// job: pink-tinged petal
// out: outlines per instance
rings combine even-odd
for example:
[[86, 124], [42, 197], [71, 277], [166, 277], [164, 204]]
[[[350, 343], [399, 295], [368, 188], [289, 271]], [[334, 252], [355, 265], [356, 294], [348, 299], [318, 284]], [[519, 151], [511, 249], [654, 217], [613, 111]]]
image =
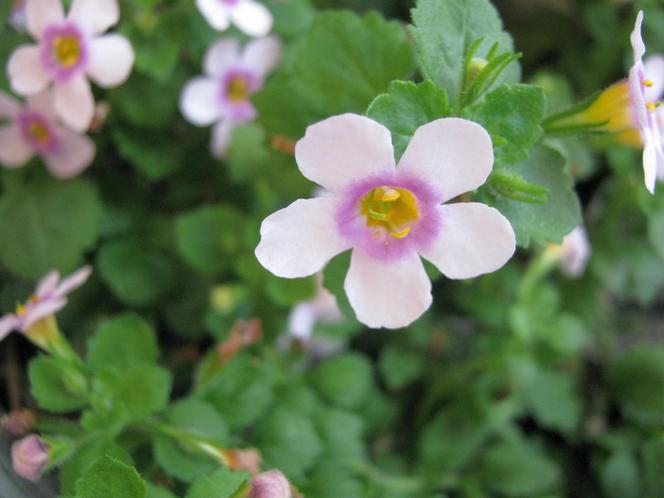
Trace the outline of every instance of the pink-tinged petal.
[[318, 198], [314, 199], [301, 199], [267, 217], [263, 222], [260, 230], [261, 240], [255, 251], [256, 257], [264, 267], [277, 276], [287, 278], [297, 278], [311, 275], [322, 269], [329, 260], [350, 247], [338, 234], [334, 219], [337, 202], [336, 198]]
[[63, 297], [65, 296], [74, 290], [82, 286], [88, 279], [93, 271], [91, 266], [86, 265], [75, 272], [63, 280], [57, 288], [54, 295], [58, 297]]
[[317, 313], [314, 306], [311, 302], [305, 302], [297, 305], [290, 311], [288, 318], [288, 332], [291, 336], [305, 341], [311, 338], [317, 317]]
[[230, 12], [229, 7], [225, 5], [219, 0], [196, 0], [196, 4], [200, 12], [204, 16], [211, 27], [218, 31], [225, 31], [230, 25]]
[[26, 5], [27, 30], [37, 39], [41, 39], [43, 32], [49, 25], [62, 22], [65, 16], [61, 0], [27, 0]]
[[232, 120], [228, 119], [225, 119], [213, 127], [211, 136], [210, 149], [212, 156], [218, 159], [224, 159], [228, 150], [231, 140], [233, 132], [236, 126]]
[[128, 78], [130, 74], [134, 63], [135, 57], [133, 49], [129, 42], [124, 36], [117, 34], [110, 34], [104, 36], [93, 38], [88, 45], [89, 49], [89, 61], [86, 70], [87, 73], [93, 81], [103, 88], [108, 88], [117, 86], [125, 82]]
[[421, 316], [429, 307], [432, 301], [430, 280], [417, 253], [413, 251], [396, 260], [385, 261], [371, 257], [362, 251], [355, 249], [352, 254], [350, 267], [343, 286], [359, 321], [372, 328], [383, 328], [395, 329], [407, 326]]
[[39, 480], [49, 460], [48, 451], [48, 447], [37, 435], [33, 434], [13, 443], [11, 450], [13, 468], [16, 473], [27, 480], [34, 481]]
[[250, 485], [251, 489], [247, 498], [292, 498], [291, 487], [287, 479], [281, 471], [274, 469], [269, 471], [263, 472], [256, 475], [250, 480]]
[[21, 106], [19, 102], [15, 99], [9, 95], [1, 91], [0, 92], [0, 119], [10, 119], [14, 117], [21, 112]]
[[461, 118], [443, 118], [424, 125], [417, 129], [399, 163], [398, 169], [399, 173], [412, 174], [426, 182], [440, 195], [443, 202], [481, 186], [490, 174], [493, 164], [493, 150], [490, 136], [484, 128], [476, 123]]
[[267, 35], [272, 28], [273, 20], [271, 13], [264, 5], [254, 0], [238, 0], [237, 5], [231, 11], [231, 17], [233, 22], [240, 30], [249, 35], [255, 37], [261, 37]]
[[11, 124], [0, 128], [0, 163], [7, 168], [17, 168], [22, 166], [35, 154], [30, 145], [23, 139], [19, 126]]
[[60, 280], [60, 273], [56, 270], [51, 270], [45, 277], [41, 279], [36, 288], [35, 295], [39, 297], [43, 297], [53, 292], [56, 288]]
[[508, 220], [497, 210], [480, 203], [458, 203], [440, 206], [442, 226], [439, 234], [432, 244], [420, 251], [421, 255], [435, 265], [446, 277], [454, 279], [464, 279], [495, 271], [504, 265], [513, 255], [516, 247], [514, 232]]
[[272, 71], [276, 66], [281, 58], [282, 48], [281, 42], [275, 37], [270, 36], [263, 38], [259, 38], [248, 43], [242, 55], [242, 66], [254, 71], [262, 77], [264, 77]]
[[204, 61], [203, 65], [205, 73], [210, 76], [220, 76], [233, 65], [237, 64], [240, 57], [240, 45], [238, 39], [234, 38], [222, 38], [210, 46], [206, 52], [204, 57]]
[[94, 116], [94, 99], [89, 82], [83, 74], [72, 77], [69, 81], [55, 84], [54, 95], [55, 110], [60, 119], [68, 126], [74, 130], [80, 132], [85, 132], [88, 128]]
[[118, 23], [120, 16], [119, 6], [117, 0], [74, 0], [68, 15], [68, 19], [73, 21], [85, 31], [89, 35], [96, 35], [104, 33], [111, 27]]
[[66, 306], [67, 302], [66, 298], [53, 297], [40, 302], [33, 306], [28, 308], [27, 313], [23, 318], [22, 329], [24, 332], [41, 319], [56, 313]]
[[17, 48], [12, 54], [8, 62], [7, 69], [11, 87], [13, 91], [21, 95], [31, 95], [40, 92], [46, 88], [51, 80], [50, 76], [46, 71], [42, 63], [39, 47], [34, 45], [24, 45]]
[[180, 109], [185, 118], [194, 125], [201, 126], [207, 126], [219, 120], [222, 115], [222, 109], [219, 96], [220, 90], [218, 81], [209, 78], [199, 77], [191, 80], [187, 83], [182, 92], [180, 98]]
[[645, 129], [649, 127], [648, 113], [646, 105], [646, 101], [642, 89], [643, 70], [640, 63], [630, 69], [628, 80], [630, 88], [630, 96], [632, 100], [632, 109], [638, 129], [643, 133]]
[[643, 17], [643, 11], [639, 11], [635, 23], [634, 29], [630, 35], [630, 39], [633, 51], [634, 62], [640, 62], [641, 58], [645, 54], [646, 48], [642, 38], [641, 32]]
[[562, 245], [562, 253], [560, 257], [560, 268], [563, 274], [568, 277], [573, 278], [581, 276], [585, 270], [589, 259], [591, 255], [592, 249], [587, 233], [584, 227], [580, 225], [572, 230], [563, 240]]
[[27, 97], [27, 104], [30, 109], [36, 111], [46, 118], [51, 121], [56, 121], [57, 117], [54, 105], [52, 92], [47, 90], [31, 96]]
[[353, 114], [345, 114], [329, 118], [308, 127], [305, 135], [296, 145], [295, 155], [300, 170], [304, 176], [332, 192], [339, 192], [350, 184], [374, 175], [394, 172], [395, 165], [393, 147], [389, 130], [382, 125], [366, 117]]
[[645, 88], [644, 92], [646, 100], [653, 102], [659, 101], [664, 93], [664, 56], [658, 54], [650, 57], [644, 63], [645, 74], [646, 78], [652, 82], [652, 86]]
[[644, 180], [647, 190], [652, 194], [654, 194], [657, 176], [658, 160], [658, 155], [656, 145], [651, 133], [649, 129], [645, 131], [646, 138], [643, 153], [643, 160]]
[[18, 320], [16, 316], [12, 314], [8, 314], [0, 318], [0, 340], [4, 339], [8, 334], [14, 330], [18, 329]]
[[57, 129], [57, 135], [60, 142], [60, 147], [53, 153], [44, 156], [43, 158], [49, 171], [56, 177], [62, 179], [68, 179], [79, 175], [91, 164], [95, 156], [96, 148], [93, 142], [88, 136], [80, 134], [71, 130], [62, 127]]

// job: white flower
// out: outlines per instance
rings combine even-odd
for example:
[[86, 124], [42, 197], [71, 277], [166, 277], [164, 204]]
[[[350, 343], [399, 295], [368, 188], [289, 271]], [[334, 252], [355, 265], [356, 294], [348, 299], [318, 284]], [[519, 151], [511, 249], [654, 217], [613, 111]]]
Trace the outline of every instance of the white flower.
[[276, 66], [280, 58], [282, 44], [273, 36], [250, 41], [241, 53], [238, 40], [231, 38], [221, 39], [209, 48], [204, 59], [204, 75], [190, 80], [182, 91], [180, 102], [181, 113], [192, 123], [198, 126], [206, 126], [216, 123], [212, 133], [211, 148], [213, 155], [221, 159], [225, 154], [234, 128], [239, 124], [246, 123], [255, 120], [256, 111], [250, 99], [253, 94], [262, 88], [266, 75]]
[[331, 324], [340, 323], [343, 319], [343, 315], [333, 294], [323, 287], [322, 274], [316, 275], [316, 292], [313, 298], [309, 300], [301, 302], [292, 308], [288, 318], [288, 332], [290, 336], [304, 342], [311, 341], [316, 323], [322, 323]]
[[352, 249], [351, 261], [344, 287], [358, 320], [371, 327], [399, 328], [408, 325], [420, 316], [431, 304], [431, 284], [419, 256], [429, 260], [447, 277], [458, 279], [469, 278], [498, 269], [511, 257], [515, 249], [514, 233], [507, 219], [496, 210], [480, 203], [459, 203], [440, 205], [483, 184], [491, 172], [493, 161], [492, 143], [488, 133], [478, 124], [459, 118], [439, 119], [418, 128], [396, 168], [390, 130], [368, 118], [350, 113], [327, 119], [309, 127], [304, 138], [296, 145], [296, 160], [303, 175], [331, 192], [332, 196], [298, 201], [264, 219], [261, 229], [261, 240], [255, 252], [259, 262], [277, 276], [288, 278], [304, 277], [320, 271], [331, 258], [345, 250]]
[[69, 178], [79, 174], [91, 164], [95, 154], [95, 145], [87, 136], [79, 134], [59, 125], [50, 96], [45, 92], [27, 98], [27, 105], [23, 106], [7, 94], [0, 92], [0, 122], [7, 121], [6, 125], [0, 125], [0, 164], [8, 168], [22, 167], [33, 155], [39, 155], [51, 173], [58, 178]]
[[77, 131], [85, 131], [91, 123], [94, 112], [94, 99], [88, 77], [104, 88], [114, 87], [124, 82], [129, 76], [134, 60], [134, 52], [127, 39], [117, 33], [102, 35], [119, 20], [119, 10], [117, 0], [74, 0], [66, 18], [60, 0], [27, 0], [26, 11], [28, 32], [38, 41], [39, 45], [23, 45], [14, 51], [8, 63], [9, 78], [13, 90], [20, 95], [32, 95], [42, 92], [52, 83], [55, 111], [65, 124]]
[[563, 274], [571, 278], [575, 278], [581, 276], [585, 270], [592, 251], [586, 230], [581, 224], [572, 230], [568, 235], [564, 237], [560, 250], [559, 259], [560, 268]]
[[272, 16], [269, 10], [263, 5], [255, 0], [196, 0], [196, 5], [211, 26], [218, 31], [223, 31], [229, 28], [231, 22], [248, 35], [255, 37], [261, 37], [266, 35], [270, 32], [273, 22]]

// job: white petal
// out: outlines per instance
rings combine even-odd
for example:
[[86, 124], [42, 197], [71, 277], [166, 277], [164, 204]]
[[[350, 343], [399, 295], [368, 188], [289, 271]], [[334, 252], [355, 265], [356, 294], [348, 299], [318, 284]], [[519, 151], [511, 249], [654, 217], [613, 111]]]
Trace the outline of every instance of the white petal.
[[91, 39], [89, 45], [89, 61], [86, 70], [91, 79], [104, 88], [110, 88], [121, 84], [126, 81], [130, 74], [134, 63], [135, 57], [133, 49], [129, 42], [124, 36], [117, 34], [111, 34]]
[[182, 92], [180, 98], [180, 108], [182, 113], [189, 122], [198, 126], [206, 126], [211, 124], [220, 119], [222, 112], [219, 95], [220, 91], [219, 83], [214, 79], [202, 77], [198, 77], [191, 80], [187, 83]]
[[60, 279], [60, 273], [56, 270], [51, 270], [45, 277], [41, 279], [37, 286], [35, 293], [36, 296], [42, 297], [53, 292], [56, 288]]
[[295, 153], [298, 166], [304, 176], [332, 192], [338, 192], [351, 183], [376, 174], [393, 172], [395, 163], [390, 131], [382, 125], [366, 117], [353, 114], [344, 114], [326, 119], [307, 128], [305, 136], [296, 145]]
[[43, 301], [28, 309], [26, 316], [23, 319], [22, 327], [23, 331], [27, 331], [32, 325], [43, 318], [54, 314], [66, 306], [67, 302], [66, 298], [60, 298], [54, 297]]
[[55, 295], [59, 297], [63, 297], [84, 284], [88, 279], [92, 272], [92, 266], [86, 265], [64, 279], [62, 281], [56, 290]]
[[23, 138], [17, 125], [8, 125], [0, 128], [0, 163], [4, 166], [10, 168], [16, 168], [22, 166], [34, 155], [34, 151], [30, 146]]
[[634, 28], [630, 36], [630, 39], [633, 51], [634, 62], [640, 62], [641, 58], [645, 53], [645, 45], [643, 41], [641, 33], [641, 29], [643, 18], [643, 11], [639, 11], [636, 19]]
[[492, 170], [493, 160], [493, 151], [490, 136], [482, 126], [468, 120], [457, 118], [444, 118], [426, 124], [417, 129], [399, 163], [398, 170], [401, 173], [413, 174], [425, 181], [442, 196], [442, 203], [461, 194], [475, 189], [484, 183]]
[[74, 130], [80, 132], [85, 132], [88, 128], [94, 116], [94, 99], [89, 82], [83, 74], [72, 77], [69, 81], [62, 83], [56, 83], [54, 91], [54, 100], [56, 113], [65, 124]]
[[270, 32], [273, 23], [273, 19], [269, 10], [263, 5], [254, 0], [239, 0], [238, 4], [231, 9], [231, 16], [234, 24], [245, 33], [254, 37], [261, 37], [266, 35]]
[[334, 219], [337, 202], [336, 198], [318, 198], [314, 199], [299, 199], [287, 207], [272, 214], [263, 221], [260, 232], [261, 240], [255, 252], [260, 263], [267, 269], [278, 276], [288, 278], [297, 278], [311, 275], [322, 269], [331, 258], [349, 248], [349, 244], [340, 238]]
[[77, 176], [89, 166], [94, 158], [95, 154], [95, 146], [90, 138], [68, 129], [62, 127], [57, 129], [56, 133], [60, 142], [60, 146], [56, 153], [49, 154], [44, 156], [45, 163], [50, 172], [56, 177], [62, 179], [71, 178]]
[[17, 48], [12, 54], [8, 62], [7, 69], [11, 87], [13, 91], [21, 95], [31, 95], [40, 92], [45, 89], [51, 80], [51, 78], [45, 70], [41, 61], [40, 50], [38, 46], [32, 45], [24, 45]]
[[118, 23], [120, 16], [119, 6], [117, 0], [74, 0], [68, 15], [68, 19], [73, 21], [85, 31], [89, 35], [96, 35], [104, 33], [111, 27]]
[[55, 110], [53, 99], [53, 92], [47, 90], [28, 97], [27, 98], [28, 107], [32, 110], [36, 111], [42, 115], [42, 116], [51, 121], [57, 121], [57, 116]]
[[560, 257], [560, 266], [562, 273], [571, 278], [579, 277], [584, 272], [592, 252], [592, 248], [585, 228], [581, 224], [572, 230], [568, 235], [564, 237], [562, 244], [562, 253]]
[[435, 265], [447, 278], [458, 279], [470, 278], [497, 270], [509, 260], [515, 251], [515, 234], [509, 222], [498, 210], [480, 203], [457, 203], [440, 206], [442, 225], [438, 236], [431, 245], [420, 251], [421, 255]]
[[405, 327], [421, 316], [429, 307], [432, 301], [431, 284], [419, 256], [414, 251], [394, 261], [385, 261], [373, 258], [362, 251], [355, 249], [352, 254], [350, 267], [343, 286], [359, 321], [372, 328], [386, 327], [391, 329]]
[[309, 340], [312, 336], [317, 317], [317, 314], [315, 309], [311, 302], [305, 302], [297, 305], [290, 311], [288, 318], [288, 331], [289, 335], [298, 339], [305, 341]]
[[254, 71], [263, 77], [270, 73], [276, 66], [280, 60], [282, 48], [281, 43], [277, 38], [271, 36], [254, 40], [248, 43], [242, 55], [242, 66]]
[[657, 175], [657, 165], [658, 161], [657, 156], [658, 156], [655, 142], [649, 131], [646, 131], [645, 136], [646, 136], [643, 154], [643, 160], [644, 180], [647, 190], [652, 194], [654, 194]]
[[219, 76], [223, 73], [230, 67], [238, 62], [239, 58], [239, 41], [235, 38], [222, 38], [210, 46], [205, 54], [203, 67], [206, 74], [212, 76]]
[[61, 0], [27, 0], [26, 5], [26, 13], [27, 29], [36, 39], [40, 39], [44, 30], [51, 24], [56, 23], [61, 23], [64, 19], [64, 12]]
[[219, 31], [225, 31], [230, 25], [230, 14], [229, 7], [225, 6], [220, 0], [196, 0], [196, 4], [199, 10], [213, 28]]
[[1, 91], [0, 92], [0, 119], [12, 118], [19, 114], [21, 110], [21, 106], [18, 101], [9, 95]]
[[235, 125], [231, 119], [225, 119], [224, 120], [215, 125], [212, 132], [210, 147], [212, 156], [218, 159], [224, 159], [231, 141], [232, 135], [235, 128]]
[[650, 87], [646, 87], [644, 93], [647, 101], [655, 102], [660, 100], [664, 92], [664, 56], [658, 54], [648, 58], [644, 64], [645, 74], [646, 78], [654, 84]]
[[10, 332], [18, 328], [18, 321], [16, 316], [12, 314], [8, 314], [0, 318], [0, 340], [4, 339]]

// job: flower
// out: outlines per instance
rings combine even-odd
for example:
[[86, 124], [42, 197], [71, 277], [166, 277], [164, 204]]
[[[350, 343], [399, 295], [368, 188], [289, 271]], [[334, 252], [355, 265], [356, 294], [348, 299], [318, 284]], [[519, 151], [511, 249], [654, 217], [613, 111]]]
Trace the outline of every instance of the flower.
[[254, 448], [249, 448], [247, 449], [230, 449], [225, 451], [224, 453], [226, 457], [228, 467], [233, 470], [241, 470], [256, 474], [259, 472], [262, 459], [260, 452]]
[[12, 462], [14, 471], [22, 477], [31, 481], [35, 481], [39, 480], [49, 459], [47, 445], [37, 435], [33, 434], [13, 443], [11, 448]]
[[53, 315], [67, 304], [67, 294], [84, 284], [89, 277], [92, 271], [91, 267], [85, 266], [61, 281], [58, 272], [54, 270], [49, 273], [39, 282], [34, 295], [30, 296], [26, 303], [18, 305], [15, 314], [8, 314], [0, 319], [0, 340], [13, 330], [19, 330], [26, 333], [34, 325], [44, 318]]
[[14, 0], [9, 21], [10, 25], [17, 31], [22, 32], [26, 30], [26, 0]]
[[565, 236], [560, 247], [559, 262], [560, 268], [563, 274], [571, 278], [575, 278], [581, 276], [585, 270], [592, 251], [586, 230], [581, 224], [572, 230], [569, 234]]
[[27, 0], [26, 9], [28, 32], [39, 41], [39, 45], [22, 45], [14, 51], [8, 63], [9, 80], [13, 90], [20, 95], [33, 95], [41, 92], [53, 83], [53, 95], [55, 111], [65, 124], [77, 131], [86, 131], [93, 117], [94, 111], [94, 100], [88, 77], [104, 88], [114, 87], [124, 82], [129, 76], [134, 60], [134, 52], [127, 39], [117, 33], [102, 35], [119, 20], [119, 8], [116, 0], [74, 0], [66, 18], [60, 0]]
[[274, 469], [269, 471], [258, 474], [253, 477], [250, 482], [251, 490], [247, 498], [292, 498], [291, 487], [288, 481], [281, 471]]
[[280, 57], [281, 43], [272, 36], [251, 41], [240, 54], [239, 42], [232, 38], [225, 38], [218, 41], [209, 48], [204, 59], [204, 75], [190, 80], [183, 89], [180, 100], [180, 107], [183, 114], [190, 122], [198, 126], [206, 126], [216, 123], [212, 133], [211, 149], [214, 156], [220, 158], [224, 157], [233, 130], [236, 125], [252, 121], [256, 118], [256, 111], [249, 97], [262, 88], [265, 77], [276, 65]]
[[248, 35], [255, 37], [261, 37], [266, 35], [270, 32], [273, 22], [272, 16], [269, 10], [262, 4], [254, 0], [196, 0], [196, 4], [199, 10], [211, 26], [218, 31], [223, 31], [229, 28], [231, 22], [236, 25], [239, 29]]
[[288, 317], [288, 329], [289, 335], [302, 341], [309, 341], [312, 337], [314, 328], [317, 322], [332, 324], [339, 323], [343, 320], [343, 315], [333, 294], [323, 287], [323, 281], [322, 274], [316, 274], [316, 293], [312, 299], [298, 303], [291, 311]]
[[344, 287], [359, 321], [371, 327], [397, 328], [406, 326], [419, 317], [431, 304], [431, 284], [419, 256], [431, 261], [448, 278], [463, 279], [494, 271], [506, 263], [515, 251], [515, 236], [510, 223], [498, 211], [483, 204], [471, 202], [439, 205], [483, 184], [491, 172], [493, 161], [492, 143], [488, 133], [478, 124], [459, 118], [438, 119], [418, 128], [396, 168], [390, 132], [387, 128], [368, 118], [350, 113], [330, 118], [309, 127], [296, 147], [296, 160], [303, 175], [331, 192], [331, 196], [297, 201], [265, 219], [261, 227], [261, 240], [255, 252], [260, 263], [277, 276], [288, 278], [304, 277], [320, 271], [331, 258], [344, 251], [352, 249], [351, 261]]
[[58, 178], [69, 178], [79, 174], [90, 165], [95, 155], [95, 145], [87, 136], [79, 134], [59, 125], [50, 96], [45, 92], [27, 98], [27, 105], [23, 106], [7, 94], [0, 92], [0, 121], [7, 120], [8, 124], [0, 128], [0, 163], [8, 168], [16, 168], [22, 166], [35, 155], [39, 155], [51, 173]]

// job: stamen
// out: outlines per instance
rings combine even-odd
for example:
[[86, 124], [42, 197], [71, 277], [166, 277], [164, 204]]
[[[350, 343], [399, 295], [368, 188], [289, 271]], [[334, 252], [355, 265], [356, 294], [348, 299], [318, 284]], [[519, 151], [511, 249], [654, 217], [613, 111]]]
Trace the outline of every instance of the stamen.
[[644, 79], [642, 82], [644, 86], [649, 87], [650, 87], [654, 86], [654, 82], [652, 80], [648, 79]]
[[662, 105], [662, 102], [660, 101], [656, 101], [658, 102], [647, 102], [646, 104], [646, 108], [651, 111], [653, 111], [655, 110]]
[[391, 232], [390, 235], [395, 238], [400, 239], [405, 238], [411, 230], [411, 227], [405, 227], [405, 228], [397, 232]]
[[399, 199], [401, 194], [397, 190], [390, 187], [382, 187], [375, 190], [374, 193], [374, 200], [376, 201], [389, 202], [393, 202]]
[[227, 95], [228, 99], [232, 102], [240, 102], [245, 101], [249, 97], [250, 91], [249, 83], [243, 76], [238, 76], [231, 79], [228, 84], [227, 89]]
[[378, 221], [383, 221], [387, 219], [388, 215], [385, 213], [381, 213], [371, 209], [368, 210], [370, 216], [374, 219]]
[[26, 306], [21, 303], [18, 303], [16, 307], [16, 315], [20, 316], [20, 317], [25, 315], [27, 313], [27, 309]]
[[50, 142], [50, 137], [49, 132], [45, 125], [37, 120], [35, 120], [30, 123], [29, 128], [29, 132], [32, 137], [40, 144], [45, 145]]
[[58, 36], [54, 38], [53, 45], [54, 57], [59, 64], [64, 67], [67, 68], [71, 67], [78, 63], [81, 53], [81, 47], [78, 39], [76, 36], [67, 35], [63, 36]]

